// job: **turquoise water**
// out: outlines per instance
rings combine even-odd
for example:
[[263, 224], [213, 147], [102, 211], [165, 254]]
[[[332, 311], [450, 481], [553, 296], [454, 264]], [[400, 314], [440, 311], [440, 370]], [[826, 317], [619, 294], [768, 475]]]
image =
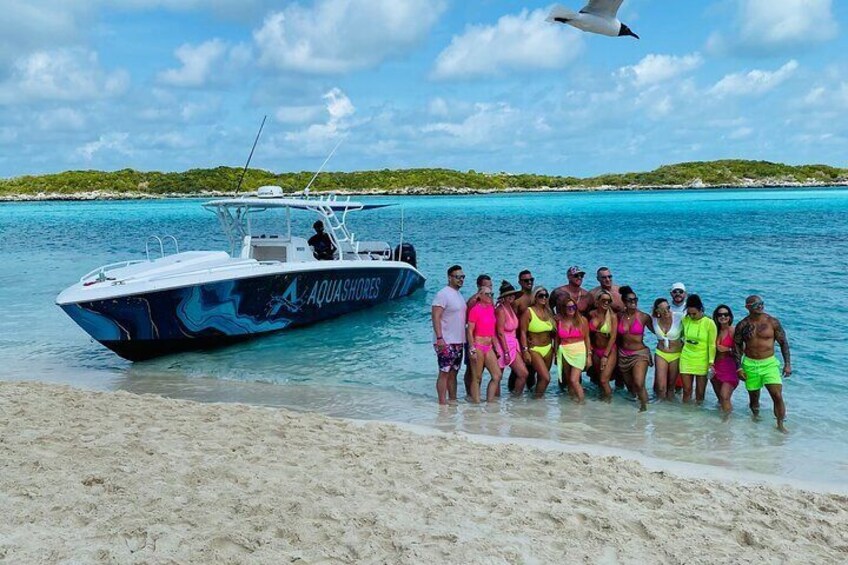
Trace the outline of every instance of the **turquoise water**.
[[[816, 482], [848, 484], [848, 411], [844, 410], [848, 349], [837, 326], [848, 317], [848, 190], [823, 190], [643, 192], [587, 194], [553, 194], [369, 199], [403, 203], [406, 240], [416, 244], [421, 271], [429, 278], [425, 291], [402, 301], [319, 325], [212, 352], [184, 354], [136, 364], [127, 363], [92, 341], [53, 304], [56, 294], [89, 270], [111, 261], [144, 257], [144, 240], [151, 234], [174, 234], [184, 249], [223, 249], [227, 246], [213, 215], [201, 208], [199, 201], [174, 201], [0, 204], [0, 363], [2, 378], [69, 383], [89, 388], [146, 392], [210, 401], [240, 401], [281, 406], [344, 417], [409, 423], [450, 431], [545, 440], [635, 451], [647, 456]], [[762, 293], [768, 310], [782, 319], [792, 346], [795, 375], [786, 385], [790, 435], [774, 432], [770, 401], [764, 398], [764, 418], [758, 424], [749, 420], [744, 389], [734, 394], [735, 415], [723, 424], [711, 395], [703, 408], [652, 403], [647, 414], [638, 414], [636, 405], [621, 395], [610, 406], [593, 400], [580, 407], [554, 391], [543, 401], [505, 398], [496, 406], [461, 405], [441, 411], [435, 403], [435, 365], [430, 343], [429, 300], [444, 283], [444, 269], [456, 261], [472, 277], [482, 271], [514, 282], [520, 269], [531, 268], [539, 282], [551, 288], [563, 283], [566, 266], [577, 263], [591, 272], [600, 264], [611, 266], [617, 283], [634, 285], [645, 307], [678, 279], [703, 297], [710, 312], [721, 300], [740, 315], [746, 294]], [[350, 218], [360, 238], [397, 240], [400, 209], [387, 208]], [[311, 219], [304, 216], [297, 221], [304, 234]]]

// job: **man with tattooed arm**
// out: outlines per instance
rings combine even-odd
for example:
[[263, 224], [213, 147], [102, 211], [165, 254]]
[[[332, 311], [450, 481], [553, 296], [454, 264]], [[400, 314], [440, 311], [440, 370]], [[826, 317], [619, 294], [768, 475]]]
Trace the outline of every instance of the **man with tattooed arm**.
[[765, 387], [772, 398], [778, 431], [787, 432], [784, 424], [786, 410], [782, 394], [782, 377], [779, 363], [775, 355], [775, 342], [779, 345], [784, 362], [782, 375], [788, 378], [791, 374], [790, 350], [784, 329], [778, 319], [765, 313], [763, 299], [755, 294], [746, 298], [746, 308], [749, 314], [737, 325], [734, 336], [734, 353], [737, 361], [739, 377], [745, 382], [750, 401], [750, 407], [755, 418], [759, 417], [759, 401], [761, 388]]

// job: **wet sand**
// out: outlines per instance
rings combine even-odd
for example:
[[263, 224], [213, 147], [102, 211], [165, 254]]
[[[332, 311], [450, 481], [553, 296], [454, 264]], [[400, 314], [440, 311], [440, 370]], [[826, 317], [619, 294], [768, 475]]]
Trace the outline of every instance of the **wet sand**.
[[86, 392], [63, 386], [29, 383], [0, 383], [0, 508], [0, 560], [11, 562], [194, 562], [450, 562], [473, 563], [579, 561], [593, 563], [741, 563], [752, 562], [837, 563], [848, 562], [848, 496], [809, 492], [790, 487], [677, 477], [622, 458], [544, 450], [520, 445], [477, 443], [457, 435], [422, 435], [387, 424], [362, 424], [278, 409], [232, 404], [206, 404], [125, 393]]

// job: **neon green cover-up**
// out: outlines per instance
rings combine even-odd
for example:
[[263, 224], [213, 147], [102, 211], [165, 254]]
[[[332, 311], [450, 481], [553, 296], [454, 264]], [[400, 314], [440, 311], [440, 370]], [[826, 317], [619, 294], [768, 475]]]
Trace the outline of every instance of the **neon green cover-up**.
[[699, 320], [694, 320], [687, 316], [682, 320], [684, 345], [680, 358], [680, 373], [706, 377], [708, 366], [714, 362], [716, 354], [716, 345], [717, 329], [715, 323], [711, 318], [704, 316]]

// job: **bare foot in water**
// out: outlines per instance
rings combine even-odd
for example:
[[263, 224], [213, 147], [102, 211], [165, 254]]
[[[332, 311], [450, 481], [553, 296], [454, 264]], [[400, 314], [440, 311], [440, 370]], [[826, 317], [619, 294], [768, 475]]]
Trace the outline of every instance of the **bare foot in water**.
[[785, 426], [782, 420], [777, 421], [777, 430], [781, 432], [781, 433], [788, 434], [789, 432], [787, 428]]

